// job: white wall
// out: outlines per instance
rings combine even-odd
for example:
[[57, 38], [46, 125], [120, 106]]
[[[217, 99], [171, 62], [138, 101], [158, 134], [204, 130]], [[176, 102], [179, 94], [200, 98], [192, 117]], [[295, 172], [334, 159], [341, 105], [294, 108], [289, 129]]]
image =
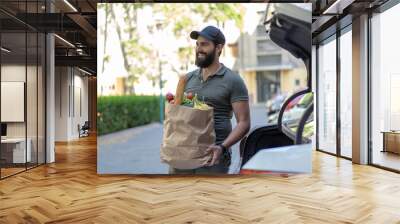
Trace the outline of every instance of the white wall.
[[70, 82], [70, 78], [68, 74], [68, 67], [56, 67], [55, 70], [55, 141], [68, 141], [68, 119], [69, 115], [68, 110], [69, 106], [68, 99], [69, 101], [68, 90]]
[[[88, 119], [88, 78], [83, 76], [81, 72], [75, 68], [67, 67], [56, 67], [56, 80], [55, 103], [56, 129], [55, 141], [67, 141], [79, 138], [78, 128], [78, 124], [83, 125]], [[80, 113], [80, 105], [82, 110]]]
[[[25, 65], [18, 65], [14, 64], [16, 65], [2, 65], [1, 68], [1, 81], [12, 81], [25, 82], [26, 69]], [[7, 122], [7, 136], [10, 137], [25, 137], [25, 126], [26, 126], [25, 122]], [[1, 108], [1, 110], [7, 110], [7, 108]], [[32, 70], [31, 69], [28, 65], [28, 70]]]
[[25, 77], [26, 73], [25, 69], [26, 69], [25, 65], [2, 65], [1, 69], [2, 81], [25, 81]]
[[88, 121], [88, 79], [89, 78], [80, 76], [81, 73], [77, 70], [75, 68], [74, 73], [74, 96], [72, 96], [74, 100], [74, 113], [72, 113], [73, 117], [72, 122], [71, 136], [78, 137], [78, 127], [77, 129], [78, 124], [83, 125], [85, 121]]
[[[18, 81], [25, 82], [26, 69], [25, 65], [2, 65], [1, 68], [1, 81]], [[8, 122], [7, 125], [7, 136], [10, 137], [25, 137], [25, 123], [23, 122]], [[1, 108], [1, 110], [7, 110], [7, 108]]]

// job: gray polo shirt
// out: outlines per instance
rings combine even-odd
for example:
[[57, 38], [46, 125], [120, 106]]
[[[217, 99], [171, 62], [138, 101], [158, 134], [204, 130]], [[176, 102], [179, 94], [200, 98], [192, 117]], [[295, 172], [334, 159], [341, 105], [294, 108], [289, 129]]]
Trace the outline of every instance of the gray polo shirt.
[[214, 108], [214, 123], [216, 135], [216, 144], [222, 143], [232, 130], [231, 120], [233, 115], [232, 103], [239, 101], [248, 101], [248, 91], [241, 77], [222, 64], [221, 68], [213, 75], [209, 76], [207, 80], [202, 80], [201, 69], [197, 69], [187, 74], [187, 82], [185, 88], [185, 92], [191, 92], [198, 95], [198, 99], [206, 102], [210, 106]]

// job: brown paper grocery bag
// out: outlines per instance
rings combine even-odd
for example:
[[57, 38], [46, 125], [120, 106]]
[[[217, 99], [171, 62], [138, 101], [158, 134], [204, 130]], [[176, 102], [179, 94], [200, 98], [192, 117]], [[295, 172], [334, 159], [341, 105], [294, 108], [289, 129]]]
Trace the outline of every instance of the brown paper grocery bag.
[[179, 169], [193, 169], [201, 167], [208, 161], [211, 160], [212, 155], [206, 153], [206, 150], [210, 145], [215, 144], [215, 136], [213, 114], [213, 109], [205, 110], [201, 110], [179, 105], [170, 104], [168, 103], [165, 108], [165, 116], [163, 134], [163, 141], [160, 153], [161, 161], [168, 164], [173, 167]]

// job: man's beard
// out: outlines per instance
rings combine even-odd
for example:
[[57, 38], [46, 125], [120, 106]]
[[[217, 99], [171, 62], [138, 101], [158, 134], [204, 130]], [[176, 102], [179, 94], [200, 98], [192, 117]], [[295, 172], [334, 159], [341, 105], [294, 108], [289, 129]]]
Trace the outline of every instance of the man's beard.
[[205, 57], [203, 58], [199, 58], [198, 55], [199, 53], [196, 52], [196, 57], [195, 62], [196, 66], [200, 67], [201, 68], [205, 68], [210, 66], [213, 62], [215, 58], [215, 55], [216, 49], [215, 47], [213, 51], [209, 53], [205, 53]]

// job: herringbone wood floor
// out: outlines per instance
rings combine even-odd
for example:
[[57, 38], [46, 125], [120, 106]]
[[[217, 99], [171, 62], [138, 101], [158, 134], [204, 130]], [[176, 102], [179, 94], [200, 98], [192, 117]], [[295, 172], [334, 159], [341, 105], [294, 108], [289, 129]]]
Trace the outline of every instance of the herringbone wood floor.
[[150, 176], [131, 176], [127, 175], [111, 176], [100, 176], [96, 174], [96, 141], [95, 136], [66, 144], [56, 144], [56, 163], [40, 167], [7, 179], [0, 181], [0, 223], [172, 223], [322, 223], [400, 223], [400, 175], [372, 167], [353, 165], [348, 161], [317, 152], [314, 155], [314, 171], [312, 175], [299, 175], [287, 177], [267, 176], [186, 177]]

